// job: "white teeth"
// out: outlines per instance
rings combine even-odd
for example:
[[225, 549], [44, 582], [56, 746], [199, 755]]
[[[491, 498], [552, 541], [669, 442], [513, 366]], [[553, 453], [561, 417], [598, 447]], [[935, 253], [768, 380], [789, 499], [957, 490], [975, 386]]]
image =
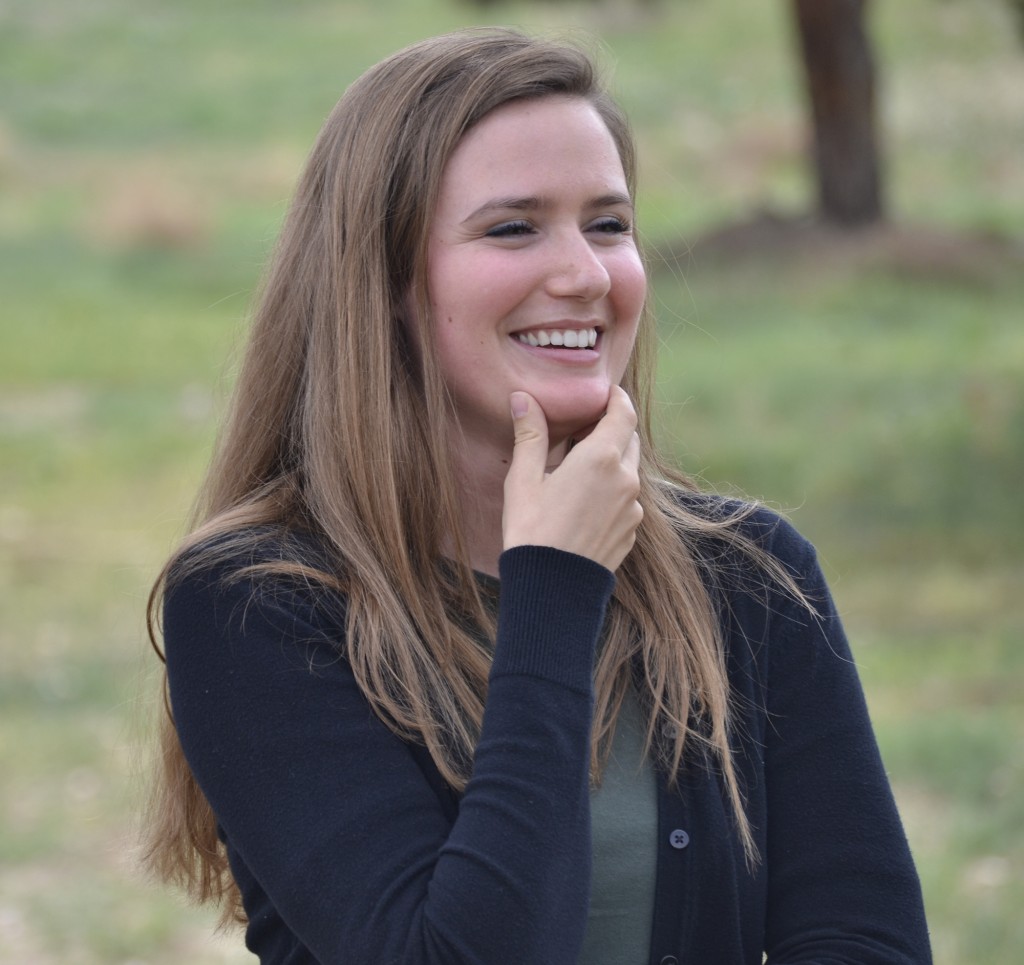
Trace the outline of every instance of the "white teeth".
[[516, 337], [523, 343], [538, 347], [553, 346], [572, 348], [591, 348], [595, 346], [598, 336], [596, 328], [581, 330], [572, 329], [566, 330], [542, 330], [520, 333]]

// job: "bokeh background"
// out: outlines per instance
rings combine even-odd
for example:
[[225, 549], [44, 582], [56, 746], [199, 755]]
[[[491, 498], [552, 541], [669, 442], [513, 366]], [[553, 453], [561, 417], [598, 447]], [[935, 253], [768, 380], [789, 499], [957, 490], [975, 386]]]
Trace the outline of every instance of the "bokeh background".
[[452, 0], [0, 0], [0, 963], [237, 963], [249, 961], [237, 937], [212, 935], [213, 913], [188, 908], [135, 870], [133, 828], [158, 700], [158, 666], [146, 644], [142, 614], [149, 584], [180, 534], [211, 443], [251, 298], [309, 144], [340, 92], [364, 68], [407, 41], [475, 22], [595, 36], [604, 44], [615, 90], [635, 120], [643, 157], [639, 224], [650, 250], [662, 343], [658, 419], [664, 442], [707, 485], [760, 498], [785, 511], [818, 545], [850, 632], [923, 881], [939, 964], [1011, 965], [1024, 947], [1024, 581], [1021, 483], [1024, 454], [1024, 39], [1010, 0], [875, 0], [865, 9], [876, 59], [887, 222], [852, 234], [808, 223], [816, 201], [807, 163], [807, 108], [789, 0], [614, 0], [474, 4]]

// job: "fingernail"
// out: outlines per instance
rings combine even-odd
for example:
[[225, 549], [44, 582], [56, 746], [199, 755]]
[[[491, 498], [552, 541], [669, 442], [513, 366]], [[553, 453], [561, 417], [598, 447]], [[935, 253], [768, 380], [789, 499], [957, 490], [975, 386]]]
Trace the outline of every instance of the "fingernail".
[[513, 392], [510, 397], [510, 405], [513, 418], [520, 418], [527, 413], [529, 406], [529, 398], [527, 394], [522, 392]]

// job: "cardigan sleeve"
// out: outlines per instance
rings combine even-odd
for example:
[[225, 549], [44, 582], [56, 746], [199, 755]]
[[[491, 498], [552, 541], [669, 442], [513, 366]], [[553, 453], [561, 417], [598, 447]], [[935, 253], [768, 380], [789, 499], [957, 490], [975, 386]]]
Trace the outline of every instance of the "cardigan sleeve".
[[780, 605], [770, 616], [766, 702], [765, 754], [767, 899], [765, 944], [769, 964], [812, 963], [821, 965], [917, 965], [931, 961], [920, 886], [868, 716], [865, 700], [844, 631], [812, 547], [783, 522], [776, 527], [773, 551], [789, 567], [818, 612], [813, 615], [793, 600]]
[[575, 962], [586, 921], [590, 852], [588, 781], [592, 659], [615, 577], [592, 561], [544, 547], [519, 547], [502, 555], [499, 627], [482, 731], [468, 784], [453, 824], [409, 745], [399, 739], [373, 714], [342, 654], [340, 623], [309, 593], [269, 593], [250, 582], [221, 580], [215, 572], [186, 578], [169, 588], [164, 609], [164, 638], [173, 715], [186, 758], [218, 821], [251, 917], [246, 941], [264, 962], [381, 963]]

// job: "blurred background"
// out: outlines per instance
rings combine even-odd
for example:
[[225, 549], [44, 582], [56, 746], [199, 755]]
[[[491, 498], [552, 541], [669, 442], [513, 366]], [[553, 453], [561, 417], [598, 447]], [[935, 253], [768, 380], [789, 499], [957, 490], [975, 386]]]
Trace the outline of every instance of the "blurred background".
[[642, 147], [639, 225], [649, 250], [662, 343], [658, 419], [663, 442], [707, 486], [760, 498], [785, 512], [817, 543], [849, 630], [923, 881], [938, 964], [1011, 965], [1024, 947], [1024, 578], [1021, 482], [1024, 453], [1024, 17], [1012, 0], [734, 0], [610, 0], [516, 3], [443, 0], [175, 0], [0, 0], [0, 963], [246, 963], [239, 938], [212, 935], [213, 917], [142, 879], [133, 864], [133, 829], [158, 701], [158, 665], [145, 640], [143, 612], [149, 585], [182, 529], [206, 460], [254, 289], [306, 152], [339, 93], [363, 69], [404, 43], [466, 24], [497, 23], [598, 37]]

